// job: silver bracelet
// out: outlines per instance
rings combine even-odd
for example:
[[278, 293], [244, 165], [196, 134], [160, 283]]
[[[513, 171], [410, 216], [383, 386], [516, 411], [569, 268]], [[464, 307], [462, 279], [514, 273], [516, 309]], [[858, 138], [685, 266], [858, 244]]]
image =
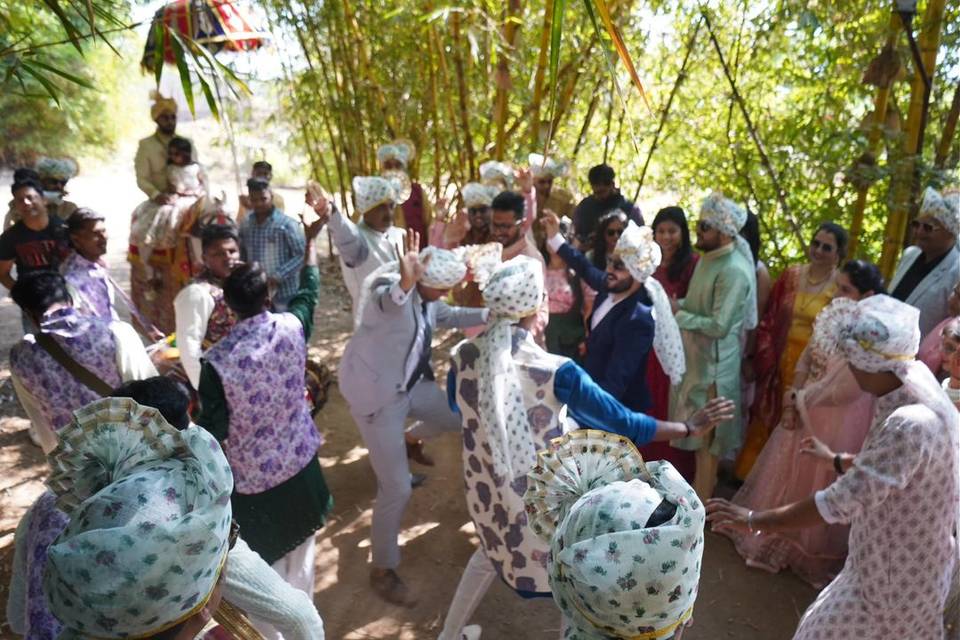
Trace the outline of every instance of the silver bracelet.
[[755, 530], [753, 526], [753, 519], [754, 511], [749, 509], [748, 513], [748, 517], [747, 522], [749, 531], [752, 535], [756, 536], [760, 535], [761, 531], [759, 529]]

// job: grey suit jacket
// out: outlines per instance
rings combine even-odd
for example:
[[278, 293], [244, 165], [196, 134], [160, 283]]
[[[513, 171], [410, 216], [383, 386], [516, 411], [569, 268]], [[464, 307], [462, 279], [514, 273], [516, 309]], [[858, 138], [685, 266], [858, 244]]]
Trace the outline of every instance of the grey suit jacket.
[[[423, 317], [420, 311], [422, 300], [415, 288], [403, 305], [398, 306], [389, 293], [397, 280], [388, 278], [379, 278], [373, 282], [369, 300], [362, 312], [361, 322], [346, 346], [338, 372], [340, 390], [354, 414], [367, 415], [375, 413], [406, 391], [405, 366]], [[453, 307], [440, 300], [426, 304], [426, 318], [432, 327], [464, 328], [484, 324], [486, 310], [478, 308]]]
[[[920, 310], [920, 325], [921, 335], [925, 336], [948, 315], [948, 301], [953, 289], [960, 280], [960, 248], [956, 244], [943, 259], [914, 289], [904, 301]], [[922, 253], [918, 247], [910, 246], [905, 249], [888, 289], [892, 293], [906, 273]]]

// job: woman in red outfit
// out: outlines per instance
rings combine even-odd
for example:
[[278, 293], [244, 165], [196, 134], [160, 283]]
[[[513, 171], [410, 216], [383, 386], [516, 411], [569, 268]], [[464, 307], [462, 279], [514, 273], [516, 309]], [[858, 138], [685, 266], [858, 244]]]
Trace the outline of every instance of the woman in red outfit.
[[[670, 206], [659, 210], [651, 226], [654, 233], [654, 238], [661, 249], [662, 257], [661, 263], [653, 275], [661, 284], [670, 297], [680, 299], [685, 297], [698, 257], [693, 251], [686, 217], [682, 207]], [[650, 352], [646, 377], [651, 397], [651, 408], [648, 415], [660, 420], [668, 420], [670, 382], [655, 354]], [[641, 453], [645, 459], [661, 459], [670, 461], [686, 480], [692, 480], [695, 467], [693, 452], [673, 448], [666, 442], [652, 442], [640, 448]]]

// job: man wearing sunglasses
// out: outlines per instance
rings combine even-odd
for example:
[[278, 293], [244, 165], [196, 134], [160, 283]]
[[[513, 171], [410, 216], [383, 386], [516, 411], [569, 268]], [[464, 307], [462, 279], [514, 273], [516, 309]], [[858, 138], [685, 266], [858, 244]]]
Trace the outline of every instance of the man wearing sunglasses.
[[653, 344], [654, 334], [653, 303], [642, 282], [634, 278], [620, 254], [616, 250], [608, 256], [605, 271], [594, 266], [590, 260], [568, 243], [560, 233], [560, 222], [556, 215], [547, 211], [542, 220], [549, 250], [560, 256], [587, 284], [598, 292], [592, 313], [588, 319], [587, 353], [582, 366], [598, 385], [632, 411], [647, 412], [650, 407], [650, 395], [646, 380], [647, 358]]
[[954, 190], [941, 194], [931, 188], [926, 188], [917, 218], [911, 224], [913, 245], [905, 249], [889, 286], [892, 296], [920, 310], [920, 327], [922, 335], [926, 335], [948, 315], [948, 301], [955, 285], [960, 279], [960, 250], [956, 244], [960, 231], [960, 192]]

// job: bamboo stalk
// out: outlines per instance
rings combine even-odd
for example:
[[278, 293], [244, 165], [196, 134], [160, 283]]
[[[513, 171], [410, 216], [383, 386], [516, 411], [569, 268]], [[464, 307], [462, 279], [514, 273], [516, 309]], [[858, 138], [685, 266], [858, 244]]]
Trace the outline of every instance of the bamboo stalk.
[[[892, 83], [877, 88], [874, 102], [873, 121], [868, 133], [867, 151], [873, 154], [877, 153], [882, 135], [892, 86]], [[860, 184], [857, 188], [857, 198], [854, 203], [851, 218], [849, 255], [857, 256], [863, 228], [864, 216], [868, 193], [870, 188], [870, 184]], [[885, 43], [885, 46], [894, 47], [899, 33], [899, 19], [895, 13], [891, 12]]]
[[535, 68], [533, 95], [530, 107], [531, 116], [530, 120], [531, 144], [534, 149], [540, 145], [540, 114], [544, 91], [544, 85], [552, 24], [552, 17], [554, 10], [554, 0], [545, 0], [543, 27], [540, 35], [539, 50], [536, 69]]
[[467, 80], [462, 55], [462, 47], [460, 31], [460, 12], [453, 12], [452, 16], [453, 58], [459, 98], [459, 113], [467, 165], [467, 173], [465, 177], [473, 177], [477, 174], [476, 162], [469, 120], [469, 99], [466, 84]]
[[510, 71], [509, 64], [510, 56], [513, 52], [518, 29], [518, 18], [521, 8], [521, 0], [508, 0], [502, 29], [505, 48], [499, 59], [497, 70], [497, 89], [494, 104], [495, 123], [497, 132], [494, 155], [496, 160], [503, 160], [506, 140], [506, 121], [509, 107]]
[[942, 128], [941, 140], [937, 146], [934, 165], [938, 169], [944, 169], [955, 134], [960, 113], [960, 83], [958, 83], [954, 90], [953, 97], [950, 109], [945, 118]]
[[723, 70], [751, 137], [758, 151], [761, 162], [764, 166], [773, 184], [777, 198], [783, 212], [797, 239], [801, 246], [805, 246], [805, 241], [801, 228], [792, 215], [784, 191], [781, 186], [777, 172], [774, 168], [767, 154], [757, 131], [751, 119], [744, 100], [739, 91], [724, 57], [708, 16], [705, 10], [701, 10], [701, 15], [706, 26], [712, 43], [717, 54]]
[[584, 142], [598, 103], [601, 94], [600, 87], [603, 81], [601, 76], [597, 82], [591, 94], [590, 102], [573, 151], [571, 160], [575, 161], [578, 154]]
[[[892, 275], [906, 235], [907, 226], [917, 204], [917, 196], [919, 189], [919, 169], [923, 150], [921, 144], [926, 116], [927, 98], [929, 93], [920, 68], [916, 68], [911, 83], [911, 98], [906, 124], [903, 148], [904, 156], [891, 180], [892, 205], [885, 229], [882, 254], [878, 265], [885, 278], [889, 279]], [[935, 77], [936, 64], [946, 0], [929, 0], [923, 19], [918, 41], [922, 63], [932, 85]]]

